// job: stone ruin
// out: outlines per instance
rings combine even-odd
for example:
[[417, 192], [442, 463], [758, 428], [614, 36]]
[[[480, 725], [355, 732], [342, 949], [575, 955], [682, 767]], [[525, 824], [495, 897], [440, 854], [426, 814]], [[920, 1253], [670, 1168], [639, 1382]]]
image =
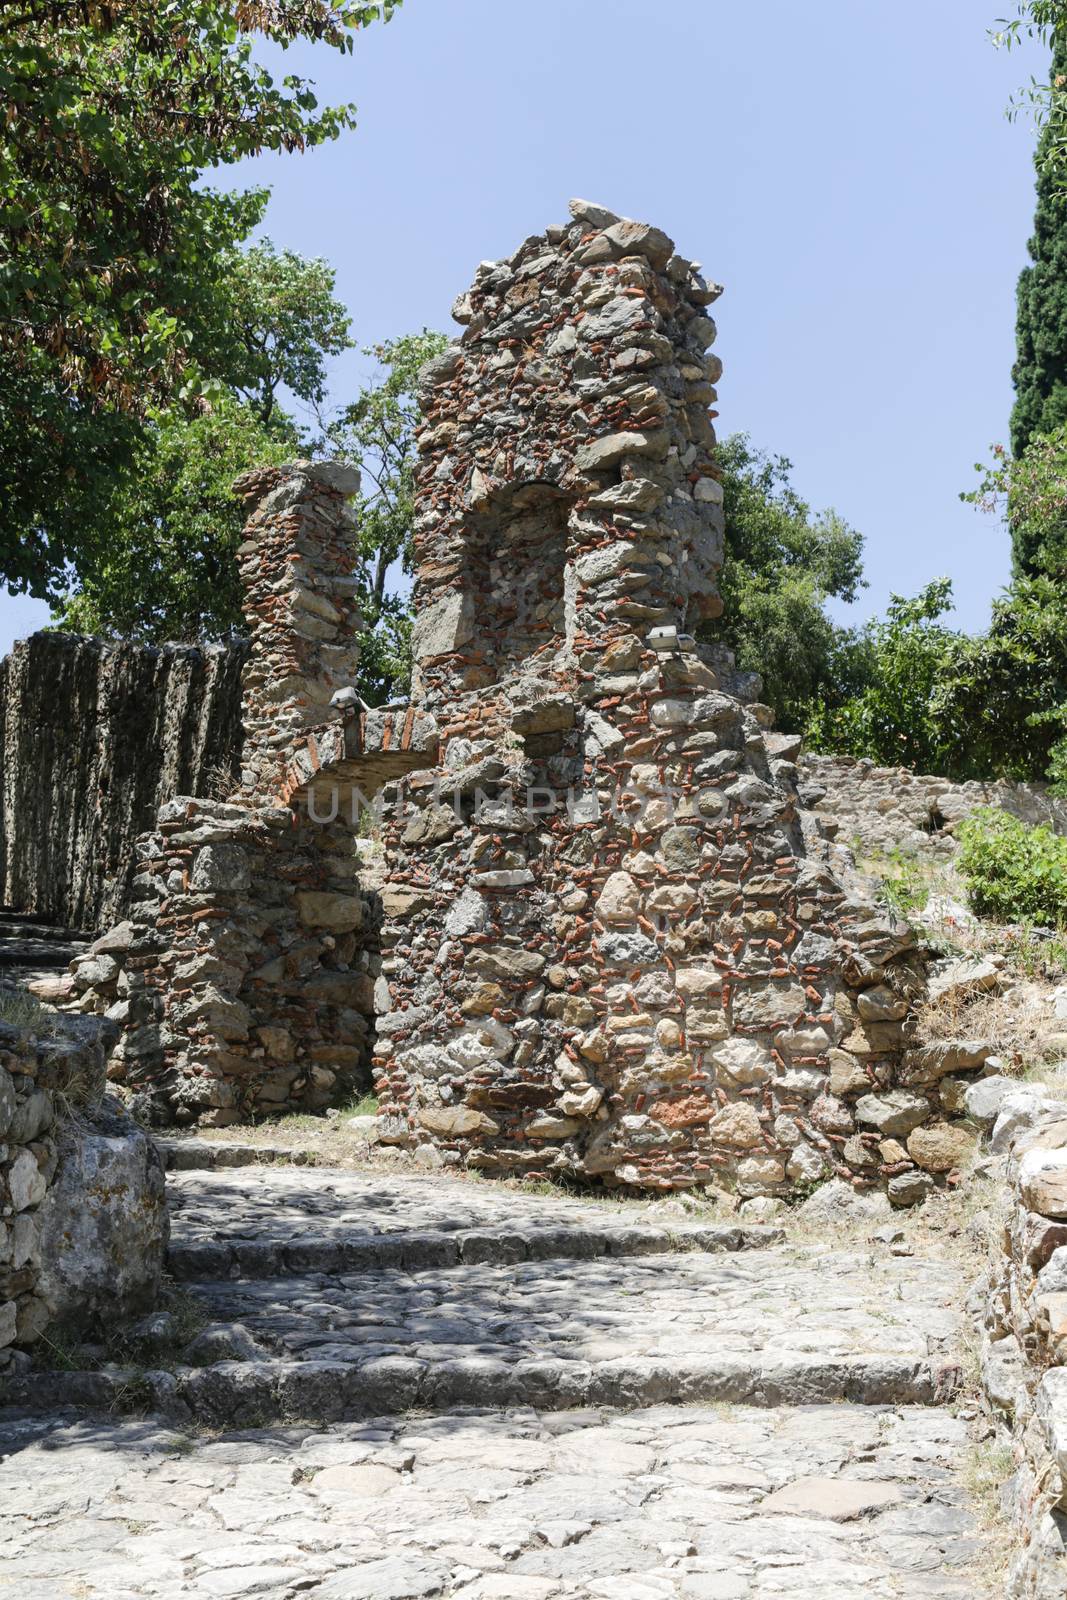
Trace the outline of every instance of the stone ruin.
[[43, 1337], [97, 1333], [120, 1319], [151, 1309], [159, 1292], [169, 1228], [162, 1162], [154, 1141], [105, 1095], [107, 1054], [117, 1028], [94, 1017], [57, 1019], [53, 1030], [37, 1030], [0, 1020], [0, 1389], [6, 1376], [30, 1366], [28, 1348]]
[[[415, 673], [410, 703], [367, 712], [352, 692], [358, 653], [349, 469], [299, 463], [242, 481], [251, 516], [240, 553], [252, 643], [244, 680], [244, 771], [228, 802], [179, 797], [161, 807], [156, 830], [141, 840], [131, 920], [96, 946], [84, 1004], [109, 1004], [127, 1026], [118, 1070], [158, 1121], [226, 1121], [343, 1101], [373, 1077], [382, 1140], [490, 1172], [570, 1176], [648, 1190], [707, 1184], [774, 1196], [836, 1174], [910, 1204], [951, 1164], [929, 1138], [917, 1165], [906, 1141], [940, 1116], [938, 1078], [961, 1063], [909, 1044], [909, 1010], [923, 977], [911, 934], [844, 892], [815, 826], [797, 807], [796, 770], [769, 732], [773, 717], [698, 630], [718, 615], [724, 520], [712, 421], [719, 367], [708, 308], [719, 293], [659, 230], [575, 201], [570, 222], [528, 239], [507, 262], [484, 263], [454, 311], [464, 334], [423, 372], [416, 495]], [[359, 805], [378, 796], [378, 838], [366, 839]]]
[[[413, 715], [399, 731], [392, 750], [393, 719], [387, 714], [337, 714], [331, 697], [350, 687], [358, 666], [361, 620], [355, 605], [354, 524], [345, 503], [358, 487], [358, 475], [342, 465], [302, 463], [248, 475], [236, 485], [251, 513], [239, 551], [251, 648], [243, 675], [243, 767], [231, 800], [178, 796], [160, 806], [155, 829], [139, 838], [129, 917], [94, 944], [76, 969], [83, 1007], [106, 1009], [125, 1029], [110, 1070], [152, 1121], [226, 1124], [288, 1109], [318, 1110], [367, 1086], [372, 1032], [377, 912], [358, 881], [360, 843], [348, 798], [345, 816], [316, 822], [314, 783], [306, 781], [323, 761], [336, 784], [356, 765], [367, 783], [379, 783], [426, 759], [412, 745]], [[365, 755], [367, 739], [383, 748]]]
[[19, 641], [0, 663], [0, 902], [49, 924], [75, 930], [106, 928], [126, 915], [138, 836], [153, 822], [159, 805], [177, 793], [208, 794], [232, 785], [241, 745], [241, 673], [247, 653], [246, 643], [148, 646], [141, 643], [73, 635], [53, 630]]

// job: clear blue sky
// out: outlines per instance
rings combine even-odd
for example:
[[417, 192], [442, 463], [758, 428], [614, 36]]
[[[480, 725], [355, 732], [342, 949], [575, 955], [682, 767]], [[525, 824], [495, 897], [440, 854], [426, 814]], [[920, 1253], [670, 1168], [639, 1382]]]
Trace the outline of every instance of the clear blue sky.
[[[426, 325], [450, 329], [449, 308], [481, 259], [509, 254], [524, 237], [565, 216], [568, 197], [578, 194], [664, 228], [727, 289], [715, 309], [725, 370], [720, 389], [721, 431], [747, 430], [759, 445], [793, 460], [797, 488], [818, 507], [831, 505], [866, 534], [868, 590], [847, 614], [858, 620], [943, 572], [954, 578], [960, 625], [979, 628], [1009, 571], [1004, 530], [957, 500], [990, 443], [1007, 436], [1016, 280], [1033, 216], [1032, 131], [1003, 117], [1010, 93], [1042, 59], [994, 51], [986, 35], [1004, 0], [895, 4], [888, 0], [762, 0], [408, 0], [390, 25], [367, 32], [350, 59], [308, 47], [285, 56], [286, 67], [317, 79], [321, 100], [356, 100], [361, 125], [337, 143], [302, 156], [264, 158], [224, 177], [273, 187], [266, 231], [280, 244], [331, 260], [362, 345]], [[0, 596], [0, 650], [46, 620], [44, 606]], [[369, 367], [355, 354], [335, 363], [334, 396], [342, 401]]]

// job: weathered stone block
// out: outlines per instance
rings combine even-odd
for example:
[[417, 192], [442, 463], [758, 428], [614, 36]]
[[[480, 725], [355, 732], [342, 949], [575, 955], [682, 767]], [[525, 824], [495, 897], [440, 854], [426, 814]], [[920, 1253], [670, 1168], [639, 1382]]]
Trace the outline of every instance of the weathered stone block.
[[453, 653], [469, 643], [474, 634], [475, 620], [473, 601], [469, 595], [450, 593], [423, 610], [416, 619], [412, 634], [412, 649], [415, 660], [421, 661]]
[[1019, 1190], [1024, 1205], [1041, 1216], [1056, 1219], [1067, 1218], [1067, 1150], [1033, 1150], [1023, 1156], [1019, 1166]]
[[929, 1099], [903, 1090], [898, 1090], [882, 1096], [866, 1095], [857, 1101], [855, 1111], [857, 1121], [872, 1127], [883, 1135], [898, 1137], [906, 1136], [921, 1125], [932, 1114]]
[[116, 1320], [151, 1308], [159, 1292], [168, 1232], [162, 1161], [150, 1137], [124, 1118], [115, 1118], [108, 1131], [93, 1131], [68, 1137], [61, 1145], [57, 1174], [37, 1212], [42, 1268], [38, 1291], [49, 1307], [52, 1320], [67, 1327], [85, 1327], [95, 1322], [111, 1326]]
[[763, 1131], [759, 1118], [751, 1106], [745, 1102], [725, 1106], [711, 1118], [707, 1125], [707, 1135], [716, 1142], [737, 1149], [748, 1149], [762, 1143]]

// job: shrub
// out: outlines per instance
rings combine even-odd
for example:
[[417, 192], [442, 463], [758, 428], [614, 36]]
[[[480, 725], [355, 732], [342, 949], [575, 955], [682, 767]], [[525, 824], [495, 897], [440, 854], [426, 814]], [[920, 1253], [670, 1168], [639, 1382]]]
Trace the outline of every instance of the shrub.
[[975, 913], [1007, 922], [1027, 922], [1060, 928], [1067, 923], [1067, 837], [1058, 835], [1047, 825], [1028, 826], [1013, 816], [990, 807], [973, 812], [961, 825], [958, 865], [968, 887], [970, 901]]

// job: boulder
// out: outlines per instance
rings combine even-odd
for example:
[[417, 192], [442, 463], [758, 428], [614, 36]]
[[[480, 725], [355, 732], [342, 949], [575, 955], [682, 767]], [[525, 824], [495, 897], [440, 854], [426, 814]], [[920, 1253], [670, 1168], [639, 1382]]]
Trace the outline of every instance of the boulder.
[[908, 1052], [904, 1061], [905, 1074], [910, 1081], [924, 1083], [931, 1082], [955, 1072], [975, 1069], [981, 1066], [993, 1052], [992, 1046], [979, 1039], [955, 1039], [926, 1044]]
[[1019, 1164], [1019, 1190], [1023, 1204], [1041, 1216], [1057, 1219], [1067, 1218], [1067, 1151], [1034, 1149], [1025, 1154]]
[[418, 1120], [425, 1129], [443, 1137], [459, 1137], [477, 1134], [493, 1134], [499, 1132], [499, 1126], [494, 1120], [468, 1106], [445, 1106], [441, 1107], [426, 1107], [420, 1111]]
[[1010, 1335], [997, 1341], [985, 1340], [981, 1352], [982, 1381], [985, 1392], [994, 1405], [1010, 1414], [1014, 1412], [1019, 1395], [1025, 1395], [1027, 1371], [1026, 1359], [1017, 1339]]
[[1062, 1103], [1054, 1101], [1035, 1090], [1020, 1087], [1002, 1101], [991, 1135], [991, 1148], [996, 1155], [1009, 1152], [1018, 1137], [1036, 1126], [1045, 1119], [1062, 1111]]
[[969, 1084], [963, 1095], [963, 1105], [967, 1115], [987, 1131], [992, 1128], [1008, 1097], [1018, 1092], [1018, 1081], [999, 1075], [994, 1075]]
[[892, 1206], [906, 1208], [919, 1204], [932, 1190], [934, 1186], [932, 1178], [925, 1172], [914, 1169], [910, 1171], [899, 1173], [892, 1177], [888, 1185], [888, 1198]]
[[896, 995], [884, 985], [877, 985], [860, 993], [857, 999], [857, 1007], [860, 1018], [865, 1022], [877, 1022], [898, 1021], [907, 1015], [908, 1007], [907, 1001]]
[[979, 993], [995, 990], [1002, 986], [998, 968], [990, 960], [971, 957], [961, 957], [937, 964], [931, 972], [928, 983], [928, 991], [931, 1001], [945, 998], [964, 999]]
[[829, 1226], [845, 1223], [861, 1223], [883, 1219], [890, 1214], [889, 1202], [885, 1194], [875, 1191], [859, 1192], [843, 1180], [833, 1179], [819, 1187], [799, 1208], [799, 1214], [807, 1221]]

